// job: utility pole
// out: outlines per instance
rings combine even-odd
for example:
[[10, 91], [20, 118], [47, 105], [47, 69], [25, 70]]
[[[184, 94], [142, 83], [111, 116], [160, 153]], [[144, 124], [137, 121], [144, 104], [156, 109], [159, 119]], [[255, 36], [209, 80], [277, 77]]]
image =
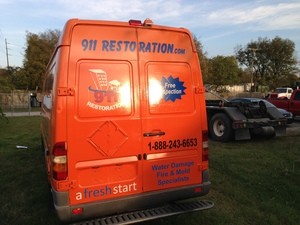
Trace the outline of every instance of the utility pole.
[[7, 39], [5, 39], [6, 52], [7, 64], [7, 70], [9, 70], [9, 59], [8, 54], [9, 56], [8, 52], [8, 49], [7, 44], [8, 46]]

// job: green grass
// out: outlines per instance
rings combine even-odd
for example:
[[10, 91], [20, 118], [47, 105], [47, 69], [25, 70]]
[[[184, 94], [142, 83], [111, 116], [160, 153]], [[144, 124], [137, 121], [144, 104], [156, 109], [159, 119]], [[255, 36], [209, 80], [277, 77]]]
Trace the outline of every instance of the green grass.
[[[248, 225], [265, 225], [288, 225], [299, 224], [300, 216], [300, 132], [295, 132], [285, 137], [264, 140], [260, 139], [249, 141], [224, 143], [210, 142], [210, 171], [212, 186], [210, 194], [202, 198], [213, 200], [215, 204], [214, 208], [205, 211], [145, 222], [149, 225], [153, 224], [176, 225], [182, 224], [197, 225], [203, 224], [208, 225]], [[51, 225], [60, 224], [55, 214], [50, 208], [50, 204], [43, 158], [40, 143], [39, 125], [40, 117], [16, 117], [0, 121], [0, 224], [7, 225], [11, 224], [18, 225], [47, 224]], [[16, 145], [26, 145], [29, 149], [16, 149]]]
[[[47, 180], [44, 167], [43, 157], [40, 144], [40, 140], [39, 127], [40, 117], [17, 117], [0, 120], [0, 194], [0, 224], [7, 225], [13, 224], [17, 225], [21, 225], [59, 224], [58, 220], [53, 212], [49, 210], [50, 202], [48, 191]], [[21, 145], [28, 146], [28, 149], [16, 149], [16, 145]]]

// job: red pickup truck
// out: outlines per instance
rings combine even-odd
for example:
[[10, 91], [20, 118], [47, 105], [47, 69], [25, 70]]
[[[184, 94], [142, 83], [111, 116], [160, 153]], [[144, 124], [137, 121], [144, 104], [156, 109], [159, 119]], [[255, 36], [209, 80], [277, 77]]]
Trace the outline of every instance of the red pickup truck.
[[293, 113], [294, 116], [300, 116], [300, 89], [295, 89], [297, 90], [294, 90], [290, 98], [291, 99], [286, 99], [272, 98], [270, 95], [270, 97], [266, 99], [277, 107], [284, 109], [292, 113]]

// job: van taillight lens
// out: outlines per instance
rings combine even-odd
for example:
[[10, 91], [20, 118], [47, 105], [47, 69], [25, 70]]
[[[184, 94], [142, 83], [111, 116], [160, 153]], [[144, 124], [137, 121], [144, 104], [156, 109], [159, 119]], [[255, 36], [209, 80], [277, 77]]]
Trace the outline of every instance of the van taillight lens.
[[203, 131], [202, 134], [202, 161], [208, 161], [208, 131]]
[[64, 142], [59, 142], [54, 145], [53, 152], [52, 164], [53, 166], [53, 178], [56, 180], [64, 180], [66, 179], [68, 175], [67, 164], [67, 153]]
[[83, 208], [76, 208], [72, 210], [72, 214], [75, 215], [79, 215], [83, 213]]

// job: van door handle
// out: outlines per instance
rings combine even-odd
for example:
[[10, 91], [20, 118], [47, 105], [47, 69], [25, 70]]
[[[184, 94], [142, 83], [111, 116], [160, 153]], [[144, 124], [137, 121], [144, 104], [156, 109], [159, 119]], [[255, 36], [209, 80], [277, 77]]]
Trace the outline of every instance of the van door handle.
[[144, 137], [161, 136], [166, 134], [164, 133], [166, 132], [160, 131], [156, 131], [158, 132], [148, 132], [143, 134]]

